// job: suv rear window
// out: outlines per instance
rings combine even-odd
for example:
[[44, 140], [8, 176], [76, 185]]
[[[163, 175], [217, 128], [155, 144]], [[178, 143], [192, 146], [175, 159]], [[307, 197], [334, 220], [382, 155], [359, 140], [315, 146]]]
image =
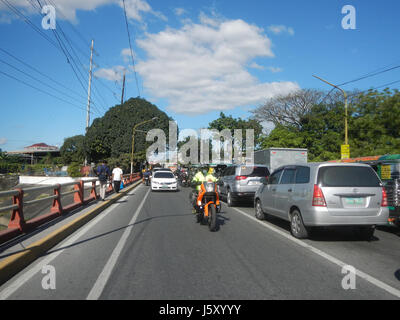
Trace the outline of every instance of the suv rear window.
[[377, 187], [381, 186], [380, 181], [373, 169], [369, 167], [343, 166], [329, 166], [325, 167], [320, 167], [318, 174], [318, 182], [321, 186], [330, 187]]
[[241, 171], [240, 175], [242, 176], [255, 177], [266, 177], [270, 175], [270, 173], [267, 167], [247, 166], [243, 166], [240, 171]]

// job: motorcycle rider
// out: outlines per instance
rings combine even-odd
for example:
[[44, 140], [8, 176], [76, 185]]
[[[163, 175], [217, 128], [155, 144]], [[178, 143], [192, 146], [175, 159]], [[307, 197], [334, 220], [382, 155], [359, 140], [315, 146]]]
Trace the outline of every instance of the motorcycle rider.
[[[193, 213], [197, 213], [198, 211], [197, 201], [200, 194], [201, 188], [201, 184], [204, 182], [209, 181], [216, 182], [218, 179], [213, 175], [214, 171], [214, 169], [205, 167], [197, 172], [192, 180], [192, 187], [194, 187], [191, 194], [191, 201], [194, 208]], [[220, 210], [220, 206], [217, 208], [219, 213]]]
[[192, 189], [190, 196], [191, 202], [194, 208], [193, 213], [197, 213], [197, 204], [196, 206], [197, 198], [201, 188], [201, 184], [205, 181], [205, 177], [207, 174], [207, 168], [203, 168], [199, 170], [198, 170], [194, 176], [191, 181]]
[[143, 183], [147, 182], [145, 181], [148, 180], [147, 184], [148, 183], [150, 183], [150, 176], [151, 174], [148, 168], [147, 167], [143, 174]]
[[216, 182], [218, 180], [214, 175], [214, 169], [211, 167], [210, 167], [207, 174], [205, 178], [205, 181], [209, 181]]

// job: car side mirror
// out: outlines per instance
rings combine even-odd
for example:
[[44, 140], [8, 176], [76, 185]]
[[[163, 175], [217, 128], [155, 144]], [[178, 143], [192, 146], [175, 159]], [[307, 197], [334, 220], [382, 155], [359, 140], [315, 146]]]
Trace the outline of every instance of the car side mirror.
[[265, 177], [261, 178], [260, 182], [264, 185], [267, 185], [268, 183], [269, 178], [268, 177]]
[[224, 182], [220, 180], [218, 181], [217, 182], [218, 187], [219, 186], [223, 186], [224, 184]]

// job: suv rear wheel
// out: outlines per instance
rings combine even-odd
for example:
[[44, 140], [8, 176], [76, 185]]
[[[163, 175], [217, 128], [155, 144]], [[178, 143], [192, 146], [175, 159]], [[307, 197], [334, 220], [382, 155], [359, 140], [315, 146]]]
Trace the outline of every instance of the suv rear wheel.
[[233, 207], [235, 204], [234, 200], [233, 200], [231, 191], [228, 188], [227, 195], [227, 203], [228, 207]]
[[302, 239], [308, 238], [309, 234], [307, 229], [304, 224], [300, 213], [296, 208], [292, 213], [291, 216], [290, 227], [291, 233], [295, 238]]

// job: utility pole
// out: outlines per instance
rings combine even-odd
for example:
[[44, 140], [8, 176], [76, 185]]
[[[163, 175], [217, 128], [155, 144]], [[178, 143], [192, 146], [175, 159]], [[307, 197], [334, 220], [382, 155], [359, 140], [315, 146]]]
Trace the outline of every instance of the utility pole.
[[342, 144], [342, 152], [341, 150], [342, 155], [342, 159], [346, 159], [350, 157], [350, 149], [348, 143], [348, 100], [346, 92], [341, 88], [340, 87], [329, 82], [315, 75], [312, 76], [316, 78], [339, 90], [341, 91], [344, 97], [345, 101], [345, 141], [343, 146]]
[[[89, 73], [88, 95], [87, 109], [86, 124], [86, 134], [89, 127], [90, 119], [90, 111], [91, 93], [91, 87], [92, 75], [92, 71], [93, 53], [94, 41], [92, 38], [91, 45], [90, 66]], [[87, 164], [87, 159], [85, 156], [85, 167]]]
[[122, 105], [124, 101], [124, 97], [125, 81], [125, 71], [124, 69], [123, 80], [122, 94], [121, 99], [121, 105]]

